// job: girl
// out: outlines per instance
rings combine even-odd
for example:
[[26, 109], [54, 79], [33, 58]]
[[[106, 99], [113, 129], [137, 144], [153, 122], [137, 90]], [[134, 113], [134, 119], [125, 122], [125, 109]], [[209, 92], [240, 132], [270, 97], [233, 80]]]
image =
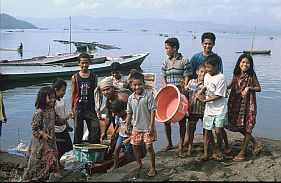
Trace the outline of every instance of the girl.
[[59, 78], [58, 78], [53, 81], [52, 86], [52, 87], [55, 91], [56, 96], [55, 109], [56, 114], [64, 121], [65, 121], [66, 125], [56, 126], [55, 127], [56, 142], [58, 151], [58, 157], [59, 167], [64, 167], [60, 164], [60, 160], [63, 155], [67, 152], [73, 149], [71, 138], [69, 134], [69, 132], [73, 132], [73, 128], [69, 126], [69, 125], [67, 121], [72, 115], [70, 113], [66, 115], [65, 112], [65, 108], [66, 106], [64, 98], [63, 98], [65, 94], [66, 90], [67, 84], [63, 79]]
[[52, 87], [46, 86], [40, 89], [38, 93], [35, 105], [36, 110], [33, 116], [31, 125], [32, 131], [32, 137], [30, 145], [27, 154], [27, 166], [23, 174], [23, 181], [47, 181], [52, 171], [55, 177], [59, 177], [58, 167], [57, 152], [55, 132], [55, 121], [57, 126], [63, 123], [55, 113], [54, 107], [56, 98], [55, 97], [55, 93]]
[[255, 125], [256, 121], [257, 108], [256, 101], [256, 92], [260, 92], [261, 88], [254, 69], [254, 64], [251, 55], [243, 54], [239, 57], [233, 72], [233, 77], [231, 82], [228, 86], [228, 89], [232, 89], [231, 90], [228, 103], [229, 118], [228, 116], [229, 124], [228, 129], [232, 131], [237, 131], [243, 134], [244, 138], [241, 151], [239, 153], [233, 160], [236, 161], [241, 161], [245, 159], [245, 154], [250, 140], [253, 142], [253, 155], [257, 155], [262, 149], [263, 145], [252, 136], [252, 131]]

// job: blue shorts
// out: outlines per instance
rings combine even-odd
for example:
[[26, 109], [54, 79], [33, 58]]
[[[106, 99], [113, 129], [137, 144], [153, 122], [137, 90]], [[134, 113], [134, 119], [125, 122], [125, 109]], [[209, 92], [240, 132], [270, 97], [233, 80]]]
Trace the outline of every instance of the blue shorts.
[[210, 115], [204, 114], [203, 121], [203, 128], [207, 130], [212, 130], [216, 127], [223, 127], [224, 125], [228, 125], [228, 116], [227, 114], [229, 113], [222, 113], [224, 114], [214, 115]]
[[125, 145], [122, 145], [122, 143], [124, 140], [128, 138], [129, 137], [123, 137], [119, 135], [117, 141], [116, 140], [116, 145], [119, 146], [121, 145], [121, 146], [123, 150], [123, 152], [128, 153], [134, 152], [133, 151], [132, 145], [129, 141], [129, 143]]

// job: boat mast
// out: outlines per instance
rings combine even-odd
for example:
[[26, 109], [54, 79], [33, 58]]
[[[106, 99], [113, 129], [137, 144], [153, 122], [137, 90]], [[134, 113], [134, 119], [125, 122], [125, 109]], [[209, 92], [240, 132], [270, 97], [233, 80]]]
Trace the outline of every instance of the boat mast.
[[70, 55], [71, 53], [71, 36], [72, 38], [71, 33], [71, 16], [69, 17], [70, 21], [70, 28], [69, 26], [70, 34], [70, 44], [69, 42], [70, 46]]
[[256, 27], [255, 25], [254, 33], [252, 41], [252, 43], [250, 51], [250, 56], [252, 54], [254, 41], [256, 29]]

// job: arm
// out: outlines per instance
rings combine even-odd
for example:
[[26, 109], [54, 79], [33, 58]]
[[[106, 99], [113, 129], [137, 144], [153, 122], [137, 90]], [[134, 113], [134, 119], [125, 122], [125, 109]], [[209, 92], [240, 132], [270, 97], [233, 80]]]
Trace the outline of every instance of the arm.
[[162, 88], [165, 88], [167, 86], [167, 82], [165, 77], [163, 77], [162, 82]]
[[125, 129], [126, 133], [129, 133], [129, 125], [131, 122], [132, 117], [133, 113], [127, 113], [126, 122], [125, 128], [127, 129]]
[[104, 133], [103, 131], [101, 137], [103, 140], [106, 139], [107, 135], [107, 131], [111, 123], [112, 114], [110, 110], [107, 108], [106, 107], [106, 113], [105, 122], [105, 126]]
[[200, 102], [204, 102], [204, 103], [217, 100], [221, 98], [223, 97], [221, 96], [219, 96], [215, 95], [211, 97], [210, 96], [207, 100], [205, 96], [199, 94], [199, 95], [196, 96], [196, 97]]
[[231, 81], [231, 82], [227, 84], [227, 89], [231, 89], [233, 81], [233, 77]]
[[32, 120], [31, 127], [33, 136], [36, 138], [40, 139], [41, 137], [44, 140], [52, 139], [51, 138], [48, 134], [44, 132], [43, 116], [42, 112], [36, 112], [33, 117]]
[[155, 117], [156, 109], [155, 111], [154, 109], [150, 111], [150, 123], [148, 131], [148, 132], [151, 136], [154, 132], [155, 121]]
[[111, 139], [115, 139], [116, 135], [117, 132], [120, 126], [119, 124], [116, 124], [114, 131], [111, 137]]
[[261, 88], [258, 80], [256, 76], [256, 74], [253, 78], [253, 86], [247, 87], [244, 89], [245, 90], [241, 92], [242, 96], [246, 96], [249, 92], [260, 92], [261, 90]]
[[74, 118], [73, 113], [74, 115], [73, 110], [74, 104], [75, 90], [75, 79], [74, 74], [71, 79], [71, 88], [70, 103], [70, 107], [69, 111], [73, 118]]

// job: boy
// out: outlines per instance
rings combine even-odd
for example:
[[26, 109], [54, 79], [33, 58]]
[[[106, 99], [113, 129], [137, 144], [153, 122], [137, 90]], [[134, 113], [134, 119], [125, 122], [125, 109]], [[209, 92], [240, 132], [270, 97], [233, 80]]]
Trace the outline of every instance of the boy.
[[124, 88], [128, 88], [129, 83], [128, 82], [127, 77], [124, 77], [121, 73], [121, 64], [118, 62], [113, 62], [111, 65], [111, 72], [112, 76], [111, 77], [113, 82], [113, 86], [117, 87], [115, 88], [120, 88], [120, 89]]
[[154, 98], [152, 94], [144, 89], [145, 84], [144, 79], [144, 75], [140, 73], [136, 73], [131, 75], [130, 83], [134, 93], [129, 96], [127, 108], [126, 131], [128, 132], [129, 123], [133, 126], [131, 138], [130, 142], [133, 146], [133, 149], [136, 160], [137, 166], [129, 170], [129, 172], [136, 172], [142, 168], [141, 155], [141, 147], [143, 141], [146, 145], [146, 148], [149, 154], [150, 161], [151, 167], [147, 175], [151, 177], [155, 176], [156, 172], [155, 163], [155, 153], [153, 147], [153, 143], [156, 139], [155, 121], [156, 103]]
[[[114, 100], [111, 104], [110, 108], [113, 114], [117, 116], [116, 120], [116, 124], [114, 132], [112, 136], [112, 139], [115, 139], [116, 134], [118, 131], [119, 129], [119, 135], [117, 139], [115, 148], [114, 153], [114, 163], [113, 167], [109, 170], [109, 172], [113, 170], [114, 169], [116, 169], [121, 162], [118, 162], [120, 150], [121, 150], [122, 147], [124, 154], [125, 152], [124, 159], [124, 160], [129, 159], [133, 159], [133, 151], [132, 146], [129, 142], [130, 140], [129, 138], [130, 134], [125, 133], [125, 124], [126, 124], [125, 120], [127, 116], [127, 114], [126, 109], [127, 105], [125, 102], [118, 100]], [[130, 132], [132, 128], [130, 124], [129, 129]]]
[[223, 160], [222, 147], [222, 134], [223, 126], [227, 124], [227, 101], [226, 96], [227, 86], [225, 77], [219, 70], [219, 63], [220, 59], [218, 55], [212, 54], [207, 57], [205, 62], [206, 74], [204, 78], [204, 85], [206, 88], [206, 97], [202, 95], [198, 94], [197, 97], [199, 101], [206, 103], [205, 108], [203, 122], [203, 128], [205, 129], [204, 144], [204, 155], [197, 160], [200, 161], [204, 161], [208, 160], [208, 145], [212, 137], [212, 130], [214, 127], [217, 140], [217, 153], [213, 153], [213, 158], [219, 161]]
[[[179, 42], [177, 38], [170, 38], [165, 41], [165, 49], [167, 54], [169, 58], [165, 60], [164, 60], [162, 68], [163, 80], [163, 89], [168, 84], [172, 84], [178, 87], [179, 87], [180, 91], [183, 93], [188, 82], [190, 78], [189, 77], [192, 73], [191, 67], [188, 59], [182, 56], [182, 54], [178, 52], [179, 46]], [[179, 132], [180, 136], [179, 151], [178, 153], [179, 157], [183, 157], [183, 142], [185, 137], [186, 125], [186, 121], [185, 117], [180, 121], [179, 122]], [[171, 123], [169, 122], [165, 122], [164, 125], [164, 129], [165, 133], [168, 143], [161, 151], [165, 152], [168, 150], [172, 149], [173, 147], [171, 136]], [[182, 89], [181, 85], [181, 80], [184, 79], [184, 85]]]
[[78, 144], [82, 143], [82, 138], [84, 129], [84, 125], [83, 121], [85, 120], [89, 131], [89, 136], [88, 141], [89, 143], [98, 144], [100, 143], [101, 131], [100, 125], [97, 116], [95, 109], [94, 94], [94, 90], [97, 85], [97, 76], [88, 70], [90, 60], [90, 56], [86, 53], [81, 53], [78, 58], [81, 71], [73, 75], [71, 79], [71, 88], [72, 90], [70, 98], [70, 112], [73, 113], [75, 118], [74, 123], [74, 140], [73, 144]]

